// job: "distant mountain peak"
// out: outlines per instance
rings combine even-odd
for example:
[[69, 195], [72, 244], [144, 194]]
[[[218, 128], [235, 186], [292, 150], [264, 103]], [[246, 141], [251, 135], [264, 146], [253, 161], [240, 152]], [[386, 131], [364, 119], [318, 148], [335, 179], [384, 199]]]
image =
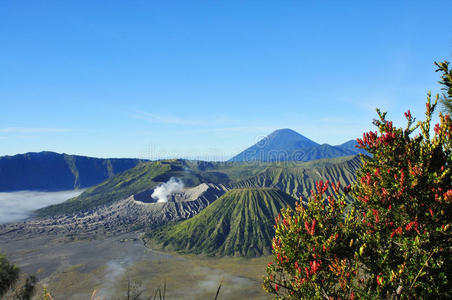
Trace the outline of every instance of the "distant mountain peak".
[[279, 134], [289, 134], [300, 135], [299, 133], [289, 128], [281, 128], [283, 129], [278, 129], [274, 131], [270, 134], [269, 135], [269, 136]]
[[301, 138], [299, 137], [310, 140], [309, 139], [297, 132], [291, 129], [287, 128], [281, 128], [283, 129], [278, 129], [274, 131], [268, 135], [266, 136], [268, 137], [285, 136], [289, 136], [297, 138]]
[[288, 128], [282, 128], [274, 131], [265, 137], [261, 139], [255, 144], [232, 158], [231, 161], [282, 161], [293, 160], [292, 157], [297, 150], [311, 148], [319, 146], [318, 144], [293, 130]]
[[268, 162], [275, 161], [307, 161], [325, 158], [339, 157], [341, 156], [354, 155], [359, 153], [358, 149], [354, 148], [349, 144], [336, 146], [332, 146], [328, 144], [319, 144], [291, 129], [287, 128], [283, 128], [274, 131], [265, 137], [261, 139], [254, 145], [248, 148], [229, 160], [238, 162], [249, 161], [264, 161]]

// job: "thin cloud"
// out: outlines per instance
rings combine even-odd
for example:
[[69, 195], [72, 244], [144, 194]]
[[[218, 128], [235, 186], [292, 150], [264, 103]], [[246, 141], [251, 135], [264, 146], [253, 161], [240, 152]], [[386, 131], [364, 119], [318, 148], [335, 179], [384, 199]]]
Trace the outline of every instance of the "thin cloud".
[[190, 125], [203, 127], [222, 126], [226, 126], [232, 124], [237, 124], [238, 120], [225, 115], [205, 116], [198, 118], [185, 118], [181, 117], [171, 114], [160, 114], [150, 113], [145, 111], [141, 111], [137, 110], [139, 111], [134, 111], [131, 115], [132, 118], [147, 121], [153, 123], [157, 123], [175, 125]]
[[350, 118], [332, 117], [325, 117], [318, 119], [316, 123], [325, 124], [353, 124], [354, 122], [355, 121], [350, 119]]
[[132, 116], [133, 118], [147, 121], [155, 123], [171, 124], [180, 125], [203, 125], [203, 123], [199, 121], [195, 120], [186, 119], [174, 116], [175, 115], [163, 115], [155, 114], [139, 111], [140, 112], [135, 112]]
[[74, 131], [73, 129], [63, 128], [46, 128], [26, 127], [8, 127], [4, 128], [0, 128], [0, 132], [5, 133], [58, 133]]
[[369, 113], [375, 114], [376, 109], [378, 108], [382, 110], [382, 111], [386, 111], [391, 110], [394, 106], [394, 100], [390, 100], [389, 98], [377, 97], [371, 97], [373, 98], [362, 99], [358, 99], [348, 100], [347, 102], [351, 103], [351, 104], [361, 108], [362, 109]]
[[[191, 127], [186, 127], [177, 129], [177, 134], [213, 134], [220, 137], [231, 137], [241, 135], [254, 135], [255, 138], [250, 142], [250, 145], [258, 141], [265, 136], [278, 129], [285, 128], [290, 128], [317, 142], [325, 141], [330, 144], [339, 144], [361, 135], [364, 129], [353, 120], [337, 117], [323, 117], [303, 125], [295, 124], [293, 120], [282, 121], [271, 124], [261, 124], [265, 122], [252, 122], [255, 124], [243, 124], [243, 121], [233, 120], [236, 122], [228, 122], [232, 120], [224, 117], [220, 121], [216, 119], [200, 121], [194, 121], [173, 116], [158, 115], [140, 111], [134, 115], [135, 118], [142, 119], [157, 123], [184, 125], [198, 125]], [[151, 134], [153, 132], [145, 131], [134, 132], [143, 135]], [[192, 153], [183, 152], [185, 153], [177, 153], [181, 156], [187, 155], [192, 157]], [[170, 150], [171, 157], [178, 156]], [[364, 107], [373, 105], [369, 103]], [[235, 126], [226, 126], [230, 124]]]
[[215, 128], [211, 129], [211, 131], [224, 133], [228, 133], [241, 132], [239, 133], [248, 132], [254, 133], [259, 132], [267, 132], [269, 133], [277, 129], [279, 129], [279, 127], [269, 126], [240, 126], [236, 127], [223, 127]]

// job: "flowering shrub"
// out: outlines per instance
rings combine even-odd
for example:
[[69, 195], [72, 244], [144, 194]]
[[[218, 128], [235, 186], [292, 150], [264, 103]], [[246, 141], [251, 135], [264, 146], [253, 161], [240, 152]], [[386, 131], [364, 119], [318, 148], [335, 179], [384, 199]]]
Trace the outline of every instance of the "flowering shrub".
[[[267, 267], [268, 276], [264, 277], [264, 288], [269, 292], [275, 294], [277, 298], [297, 299], [311, 297], [353, 297], [353, 292], [350, 288], [359, 271], [356, 258], [354, 260], [355, 251], [359, 251], [354, 242], [358, 237], [355, 230], [357, 225], [353, 210], [347, 213], [347, 217], [343, 219], [346, 208], [345, 194], [340, 187], [340, 183], [332, 184], [328, 182], [317, 182], [316, 191], [311, 191], [312, 195], [304, 208], [301, 198], [297, 203], [294, 211], [290, 208], [284, 209], [276, 219], [275, 234], [272, 244], [275, 262], [269, 263]], [[329, 187], [333, 190], [334, 196], [325, 196]], [[345, 187], [346, 193], [350, 187]]]
[[451, 144], [452, 123], [449, 115], [439, 114], [440, 122], [431, 130], [431, 122], [438, 98], [432, 105], [430, 93], [426, 101], [426, 120], [416, 123], [410, 112], [404, 113], [408, 123], [405, 129], [395, 127], [392, 122], [386, 120], [386, 114], [377, 110], [379, 119], [373, 121], [378, 130], [364, 134], [362, 139], [358, 139], [359, 146], [372, 155], [363, 159], [362, 166], [357, 175], [357, 180], [350, 193], [354, 200], [348, 207], [344, 199], [348, 189], [341, 190], [340, 185], [320, 182], [305, 206], [300, 199], [294, 210], [286, 208], [276, 220], [273, 247], [274, 262], [269, 263], [263, 287], [278, 299], [296, 299], [313, 297], [350, 299], [357, 298], [415, 298], [450, 297], [452, 269], [452, 240], [451, 221], [452, 217]]
[[[374, 121], [379, 131], [366, 133], [358, 142], [360, 147], [372, 154], [372, 158], [365, 160], [361, 169], [358, 173], [358, 181], [354, 190], [360, 221], [360, 240], [365, 249], [359, 260], [365, 267], [370, 277], [365, 286], [365, 290], [371, 290], [374, 294], [382, 296], [395, 295], [415, 298], [439, 295], [446, 290], [452, 272], [450, 262], [452, 239], [450, 224], [452, 216], [451, 157], [451, 140], [452, 124], [449, 115], [439, 114], [440, 123], [435, 125], [433, 137], [430, 137], [430, 127], [432, 115], [437, 103], [431, 104], [429, 94], [426, 105], [426, 121], [416, 123], [409, 110], [405, 115], [408, 123], [406, 129], [398, 129], [385, 119], [385, 114], [378, 111], [379, 119]], [[417, 128], [421, 132], [414, 137], [410, 137]]]

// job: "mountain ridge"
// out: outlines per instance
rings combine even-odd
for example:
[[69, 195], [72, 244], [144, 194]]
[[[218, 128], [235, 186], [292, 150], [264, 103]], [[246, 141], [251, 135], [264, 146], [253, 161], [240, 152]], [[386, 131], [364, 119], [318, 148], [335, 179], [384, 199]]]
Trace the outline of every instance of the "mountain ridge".
[[90, 187], [99, 183], [115, 175], [133, 167], [144, 161], [139, 159], [117, 158], [110, 158], [106, 159], [52, 152], [48, 151], [32, 152], [10, 156], [4, 156], [0, 157], [0, 191], [5, 192], [25, 190], [59, 191]]
[[361, 158], [357, 156], [350, 156], [306, 162], [283, 162], [279, 163], [263, 162], [248, 163], [232, 162], [215, 163], [198, 161], [174, 160], [167, 160], [147, 162], [142, 163], [95, 186], [89, 188], [77, 197], [62, 203], [42, 208], [37, 211], [38, 216], [49, 216], [89, 210], [121, 200], [138, 193], [154, 188], [158, 185], [166, 182], [173, 177], [181, 179], [188, 188], [204, 183], [221, 184], [227, 188], [270, 187], [278, 188], [294, 197], [307, 197], [314, 186], [316, 180], [341, 181], [342, 184], [347, 185], [355, 179], [355, 172], [360, 165]]
[[314, 160], [361, 154], [365, 154], [365, 152], [356, 148], [357, 143], [354, 139], [339, 145], [334, 146], [327, 144], [319, 144], [313, 141], [291, 129], [285, 128], [276, 130], [243, 151], [229, 159], [228, 161], [235, 162], [261, 161], [268, 162], [295, 161], [304, 162]]

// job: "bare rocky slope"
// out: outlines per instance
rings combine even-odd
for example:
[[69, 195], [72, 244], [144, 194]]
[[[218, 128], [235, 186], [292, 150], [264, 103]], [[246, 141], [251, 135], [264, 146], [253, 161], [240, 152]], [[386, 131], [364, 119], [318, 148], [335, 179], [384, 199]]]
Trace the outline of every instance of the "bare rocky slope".
[[197, 214], [227, 191], [226, 186], [207, 183], [203, 183], [197, 186], [185, 189], [181, 192], [169, 195], [168, 202], [158, 203], [151, 196], [154, 190], [150, 189], [110, 204], [81, 212], [50, 217], [31, 219], [24, 222], [2, 225], [0, 227], [0, 235], [9, 235], [13, 238], [23, 238], [37, 234], [44, 234], [73, 236], [77, 238], [95, 236], [108, 236], [136, 230], [143, 228], [150, 228], [170, 222], [182, 220], [190, 218]]
[[[62, 235], [77, 238], [114, 235], [125, 232], [140, 230], [153, 230], [161, 225], [190, 218], [196, 215], [230, 189], [257, 188], [271, 188], [280, 190], [295, 198], [307, 196], [317, 180], [339, 181], [345, 186], [354, 180], [356, 171], [360, 166], [361, 158], [355, 156], [321, 160], [304, 163], [211, 163], [180, 160], [172, 160], [142, 163], [135, 167], [111, 178], [98, 185], [87, 190], [78, 197], [59, 204], [40, 209], [35, 217], [20, 223], [10, 224], [0, 226], [0, 235], [6, 235], [13, 238], [24, 238], [38, 234]], [[182, 192], [168, 195], [168, 202], [158, 203], [151, 197], [155, 188], [169, 181], [172, 177], [180, 179], [186, 187]]]

